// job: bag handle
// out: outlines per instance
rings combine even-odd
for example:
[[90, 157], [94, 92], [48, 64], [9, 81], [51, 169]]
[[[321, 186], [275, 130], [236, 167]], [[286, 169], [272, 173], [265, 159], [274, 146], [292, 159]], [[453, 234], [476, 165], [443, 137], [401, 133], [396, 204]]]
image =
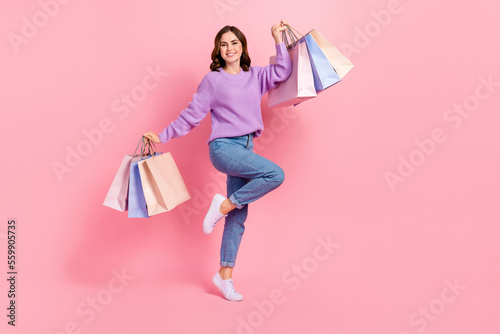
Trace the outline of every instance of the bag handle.
[[[290, 25], [288, 23], [287, 26], [290, 30], [294, 30], [296, 32], [302, 37], [304, 37], [304, 35], [302, 34], [297, 30]], [[291, 33], [298, 39], [293, 32]]]
[[144, 139], [143, 141], [144, 137], [141, 137], [141, 139], [138, 144], [133, 154], [135, 156], [137, 152], [137, 150], [139, 147], [140, 145], [141, 147], [141, 152], [142, 154]]
[[[143, 151], [145, 156], [149, 156], [153, 158], [157, 155], [159, 151], [158, 150], [156, 146], [155, 142], [154, 142], [147, 138], [143, 137], [145, 140]], [[146, 151], [147, 149], [147, 153]]]
[[[288, 24], [286, 25], [287, 29], [282, 31], [282, 38], [287, 48], [287, 50], [293, 49], [297, 44], [298, 43], [300, 38], [298, 38], [295, 34], [293, 30], [297, 31], [297, 33], [303, 37], [303, 35], [299, 32], [289, 25]], [[290, 43], [289, 41], [288, 39], [290, 39]]]
[[149, 156], [153, 156], [156, 155], [157, 151], [157, 149], [155, 143], [150, 140], [151, 139], [146, 138], [146, 143], [148, 150]]
[[[282, 31], [282, 39], [286, 46], [287, 50], [294, 48], [297, 43], [297, 39], [294, 37], [296, 37], [287, 25], [287, 29]], [[290, 38], [290, 42], [289, 40]]]
[[153, 156], [156, 152], [156, 146], [147, 138], [141, 135], [141, 139], [138, 144], [135, 150], [133, 155], [135, 156], [137, 153], [138, 148], [141, 147], [140, 152], [141, 161], [142, 160], [148, 156]]

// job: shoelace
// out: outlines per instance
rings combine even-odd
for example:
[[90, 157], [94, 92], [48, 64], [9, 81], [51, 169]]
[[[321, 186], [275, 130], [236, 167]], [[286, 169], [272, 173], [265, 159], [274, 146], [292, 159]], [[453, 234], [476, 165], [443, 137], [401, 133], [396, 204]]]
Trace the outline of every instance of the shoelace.
[[220, 220], [226, 216], [219, 212], [218, 211], [217, 216], [212, 216], [213, 220], [209, 222], [211, 228], [215, 227], [216, 223]]
[[226, 293], [230, 293], [231, 295], [236, 294], [236, 293], [233, 282], [232, 280], [228, 280], [226, 287]]
[[218, 215], [213, 217], [213, 220], [209, 222], [210, 227], [215, 227], [216, 223], [221, 219], [222, 219], [223, 216], [220, 212]]

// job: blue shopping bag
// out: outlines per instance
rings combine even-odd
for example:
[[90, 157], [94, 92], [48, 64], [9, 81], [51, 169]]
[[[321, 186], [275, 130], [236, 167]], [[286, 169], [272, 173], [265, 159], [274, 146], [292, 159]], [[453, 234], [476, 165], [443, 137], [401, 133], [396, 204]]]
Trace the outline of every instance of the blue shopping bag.
[[309, 33], [300, 39], [305, 39], [309, 55], [311, 65], [313, 73], [314, 81], [315, 88], [317, 92], [321, 91], [333, 85], [341, 80], [341, 79], [335, 71], [332, 65], [313, 37], [310, 33]]
[[[151, 142], [142, 137], [134, 153], [134, 157], [131, 162], [130, 167], [129, 187], [128, 194], [128, 218], [149, 218], [147, 206], [142, 183], [138, 163], [154, 155], [153, 147]], [[141, 153], [139, 157], [135, 157], [135, 153], [139, 147], [141, 144]]]
[[138, 158], [134, 158], [130, 166], [129, 190], [128, 193], [128, 218], [147, 218], [149, 217], [145, 198], [143, 190], [138, 164], [138, 162], [145, 159]]

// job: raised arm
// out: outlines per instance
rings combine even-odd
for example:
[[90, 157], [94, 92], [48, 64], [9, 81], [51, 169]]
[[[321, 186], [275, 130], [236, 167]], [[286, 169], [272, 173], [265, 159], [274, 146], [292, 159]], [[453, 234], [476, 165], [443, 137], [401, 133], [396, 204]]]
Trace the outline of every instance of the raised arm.
[[191, 131], [195, 127], [199, 125], [211, 109], [211, 104], [214, 94], [214, 83], [209, 79], [211, 79], [208, 74], [202, 81], [187, 108], [182, 111], [176, 119], [163, 129], [163, 131], [157, 135], [151, 131], [143, 134], [143, 136], [155, 142], [165, 143], [171, 139], [185, 135]]
[[267, 66], [260, 68], [260, 72], [258, 74], [261, 95], [263, 95], [269, 90], [276, 87], [278, 83], [286, 80], [290, 76], [292, 69], [292, 63], [285, 44], [283, 42], [281, 36], [281, 32], [287, 29], [285, 21], [281, 21], [281, 23], [275, 24], [271, 29], [272, 35], [276, 43], [276, 64], [271, 64]]

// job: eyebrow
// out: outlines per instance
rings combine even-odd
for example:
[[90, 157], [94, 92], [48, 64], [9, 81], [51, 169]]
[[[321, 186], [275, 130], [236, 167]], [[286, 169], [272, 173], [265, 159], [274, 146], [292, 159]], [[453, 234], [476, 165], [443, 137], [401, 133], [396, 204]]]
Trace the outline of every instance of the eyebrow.
[[[239, 40], [235, 39], [230, 42], [238, 41]], [[225, 41], [221, 41], [221, 45], [223, 43], [227, 43]]]

